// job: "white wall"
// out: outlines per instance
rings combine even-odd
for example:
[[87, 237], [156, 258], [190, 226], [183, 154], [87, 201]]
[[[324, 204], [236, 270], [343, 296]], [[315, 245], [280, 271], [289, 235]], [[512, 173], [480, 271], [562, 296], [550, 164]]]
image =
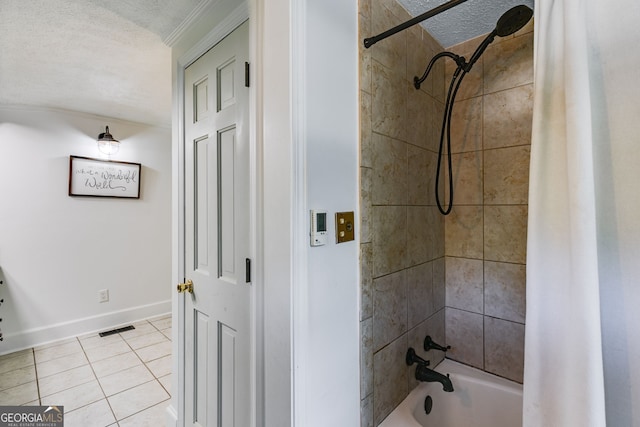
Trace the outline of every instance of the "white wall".
[[[5, 340], [0, 345], [0, 354], [58, 339], [102, 329], [170, 311], [170, 201], [171, 193], [170, 130], [79, 113], [2, 105], [0, 109], [0, 268], [5, 284], [0, 287], [0, 295], [6, 301], [0, 308], [1, 326]], [[113, 136], [122, 141], [120, 151], [112, 159], [142, 163], [140, 200], [68, 197], [69, 155], [101, 157], [94, 140], [107, 124]], [[99, 289], [109, 289], [110, 302], [98, 303]]]
[[[256, 346], [257, 426], [359, 426], [358, 244], [354, 241], [336, 246], [333, 234], [324, 248], [309, 248], [309, 208], [327, 209], [331, 219], [336, 211], [357, 211], [358, 182], [357, 1], [298, 2], [271, 0], [266, 2], [249, 1], [251, 37], [252, 89], [252, 141], [255, 145], [256, 237]], [[234, 0], [225, 0], [216, 5], [217, 13], [207, 13], [173, 49], [173, 64], [233, 9], [227, 6]], [[178, 114], [174, 121], [174, 167], [180, 167]], [[178, 240], [179, 206], [175, 201], [174, 239]], [[179, 280], [180, 254], [174, 253], [174, 277]], [[174, 195], [179, 193], [177, 174], [174, 180]], [[174, 112], [178, 112], [179, 99], [174, 96]], [[180, 82], [174, 77], [174, 92]], [[178, 299], [174, 298], [175, 307], [180, 308]], [[174, 373], [181, 365], [174, 362]]]
[[[296, 311], [306, 316], [294, 326], [298, 331], [295, 336], [304, 339], [299, 354], [304, 358], [295, 365], [302, 366], [304, 406], [303, 416], [296, 419], [297, 425], [306, 427], [343, 426], [360, 426], [359, 314], [358, 241], [336, 244], [334, 214], [341, 211], [355, 211], [355, 218], [359, 218], [358, 208], [359, 192], [359, 130], [358, 64], [357, 2], [339, 0], [305, 1], [303, 46], [295, 53], [304, 59], [301, 85], [293, 88], [304, 110], [294, 114], [294, 125], [299, 125], [302, 118], [302, 140], [296, 141], [305, 148], [306, 202], [303, 212], [298, 212], [305, 220], [295, 239], [306, 249], [307, 278], [305, 299], [296, 299]], [[309, 247], [309, 209], [322, 209], [328, 212], [329, 227], [327, 246]], [[295, 41], [302, 35], [295, 35]]]
[[640, 59], [637, 49], [640, 32], [637, 20], [640, 15], [640, 3], [629, 0], [605, 4], [596, 2], [588, 7], [590, 19], [587, 26], [590, 38], [590, 68], [594, 116], [594, 132], [597, 147], [594, 153], [598, 199], [598, 241], [599, 271], [601, 287], [602, 349], [604, 364], [607, 426], [640, 426], [640, 268], [640, 222], [637, 215], [640, 210], [640, 137], [640, 112], [638, 74]]

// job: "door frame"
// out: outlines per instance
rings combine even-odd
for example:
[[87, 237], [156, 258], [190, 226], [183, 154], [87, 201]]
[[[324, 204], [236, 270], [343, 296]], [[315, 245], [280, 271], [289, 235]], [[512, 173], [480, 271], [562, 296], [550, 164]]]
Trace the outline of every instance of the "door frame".
[[[304, 68], [304, 48], [293, 34], [302, 33], [305, 21], [303, 4], [289, 0], [270, 0], [268, 5], [256, 0], [202, 0], [210, 3], [191, 27], [184, 31], [191, 43], [178, 41], [174, 46], [173, 63], [173, 161], [172, 288], [184, 278], [184, 237], [179, 231], [184, 223], [184, 69], [244, 21], [249, 18], [249, 55], [251, 66], [250, 108], [251, 174], [250, 190], [251, 216], [252, 283], [253, 287], [251, 377], [254, 390], [250, 397], [253, 410], [251, 427], [274, 425], [289, 427], [304, 419], [305, 396], [303, 340], [298, 339], [303, 335], [306, 316], [304, 300], [306, 249], [303, 239], [307, 217], [302, 209], [305, 205], [305, 170], [303, 124], [294, 125], [303, 115], [304, 103], [297, 94], [302, 84], [301, 73]], [[179, 427], [184, 426], [184, 333], [180, 333], [185, 312], [182, 300], [174, 290], [172, 318], [177, 328], [174, 334], [172, 373], [181, 373], [182, 381], [174, 381], [171, 405], [168, 409], [168, 426]], [[209, 30], [208, 22], [220, 22]], [[228, 7], [230, 2], [240, 6]]]
[[[249, 5], [247, 1], [243, 1], [204, 37], [176, 60], [175, 68], [174, 91], [176, 95], [177, 109], [177, 140], [173, 151], [175, 175], [173, 192], [174, 196], [174, 231], [173, 260], [178, 276], [173, 279], [181, 282], [185, 276], [185, 130], [185, 69], [221, 41], [242, 24], [250, 18]], [[251, 354], [250, 358], [251, 368], [251, 426], [261, 425], [257, 420], [257, 411], [263, 398], [256, 380], [263, 374], [257, 370], [256, 360], [260, 360], [259, 352], [261, 347], [255, 344], [261, 341], [262, 331], [256, 327], [260, 310], [256, 302], [259, 292], [259, 285], [262, 281], [260, 271], [261, 256], [256, 243], [259, 230], [257, 213], [258, 185], [256, 140], [255, 85], [250, 87], [249, 103], [250, 173], [250, 258], [254, 261], [252, 266], [251, 301], [250, 313], [251, 321]], [[172, 388], [178, 398], [173, 400], [177, 408], [169, 408], [169, 425], [184, 426], [185, 396], [185, 298], [178, 298], [173, 310], [173, 319], [177, 333], [172, 334], [177, 341], [174, 349], [173, 373], [179, 373]], [[250, 21], [249, 40], [250, 58], [254, 57], [252, 48], [255, 37], [255, 24]]]

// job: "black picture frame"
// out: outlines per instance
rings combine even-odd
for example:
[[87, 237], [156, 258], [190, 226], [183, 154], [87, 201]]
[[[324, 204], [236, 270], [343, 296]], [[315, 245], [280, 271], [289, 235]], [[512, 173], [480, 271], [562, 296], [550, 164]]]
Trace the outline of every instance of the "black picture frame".
[[125, 198], [140, 199], [141, 163], [106, 160], [70, 155], [68, 196]]

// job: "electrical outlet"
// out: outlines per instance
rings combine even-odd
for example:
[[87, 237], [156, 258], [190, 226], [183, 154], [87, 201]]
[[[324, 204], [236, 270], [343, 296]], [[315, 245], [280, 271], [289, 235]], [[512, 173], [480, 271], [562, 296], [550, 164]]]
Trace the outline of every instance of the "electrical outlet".
[[100, 303], [108, 302], [109, 300], [109, 293], [108, 289], [103, 289], [98, 292], [99, 300]]

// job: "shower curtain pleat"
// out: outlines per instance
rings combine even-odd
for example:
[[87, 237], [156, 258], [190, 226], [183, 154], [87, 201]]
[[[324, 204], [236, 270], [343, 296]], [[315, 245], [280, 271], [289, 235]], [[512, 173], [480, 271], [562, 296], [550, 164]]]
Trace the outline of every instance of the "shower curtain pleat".
[[575, 0], [538, 0], [535, 5], [534, 82], [534, 107], [531, 152], [527, 256], [527, 311], [526, 316], [523, 425], [527, 427], [576, 427], [605, 426], [605, 401], [601, 338], [595, 191], [588, 48], [584, 2]]

